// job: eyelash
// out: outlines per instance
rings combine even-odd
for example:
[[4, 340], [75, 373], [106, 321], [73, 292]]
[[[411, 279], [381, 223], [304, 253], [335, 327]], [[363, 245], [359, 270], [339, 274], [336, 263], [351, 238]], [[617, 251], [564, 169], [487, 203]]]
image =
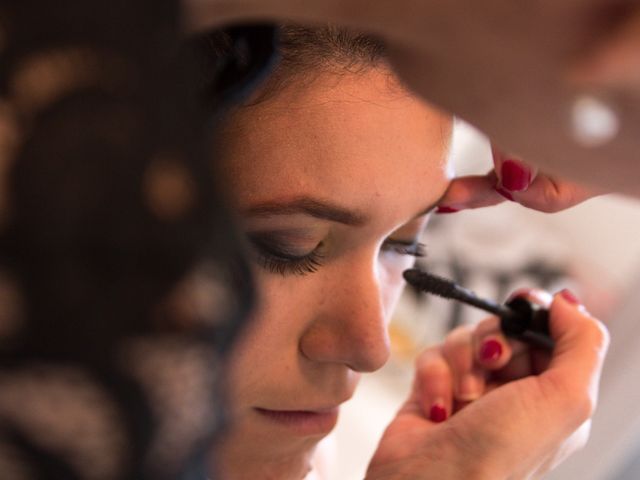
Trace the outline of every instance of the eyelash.
[[426, 256], [426, 244], [419, 242], [405, 243], [397, 241], [383, 243], [382, 250], [389, 251], [403, 255], [407, 255], [416, 257], [420, 258]]
[[259, 252], [259, 260], [260, 266], [266, 269], [267, 271], [285, 276], [289, 274], [302, 275], [316, 272], [322, 265], [322, 255], [315, 250], [310, 253], [302, 257], [297, 257], [263, 251]]
[[311, 252], [303, 256], [293, 255], [275, 246], [272, 241], [255, 237], [251, 239], [257, 253], [257, 261], [260, 266], [271, 273], [275, 273], [284, 276], [289, 274], [302, 275], [315, 272], [322, 264], [323, 255], [319, 252], [322, 242]]
[[[258, 252], [258, 262], [261, 267], [270, 272], [284, 276], [291, 274], [298, 275], [304, 275], [314, 273], [322, 266], [323, 255], [318, 251], [322, 244], [320, 244], [310, 253], [301, 257], [288, 254], [285, 252], [279, 251], [274, 248], [254, 239], [253, 242]], [[388, 241], [383, 244], [382, 249], [384, 251], [416, 257], [424, 257], [426, 254], [426, 245], [418, 242], [412, 243], [404, 243], [396, 241]]]

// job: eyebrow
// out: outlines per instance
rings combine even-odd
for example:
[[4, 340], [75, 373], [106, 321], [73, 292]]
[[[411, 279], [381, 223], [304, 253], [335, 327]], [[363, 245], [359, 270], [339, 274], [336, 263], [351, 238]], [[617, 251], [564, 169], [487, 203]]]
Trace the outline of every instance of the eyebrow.
[[360, 226], [366, 224], [369, 219], [366, 215], [333, 204], [308, 197], [299, 197], [292, 200], [282, 202], [276, 201], [260, 203], [252, 206], [246, 210], [246, 214], [257, 217], [267, 217], [277, 215], [282, 215], [305, 214], [315, 218], [327, 220], [352, 226]]
[[[294, 199], [285, 201], [274, 201], [259, 203], [248, 208], [244, 213], [247, 215], [257, 217], [267, 217], [279, 215], [284, 215], [305, 214], [316, 218], [330, 221], [352, 226], [361, 226], [366, 224], [370, 219], [366, 214], [339, 206], [326, 201], [316, 199], [309, 197], [299, 197]], [[435, 208], [438, 202], [435, 202], [419, 212], [412, 218], [414, 219], [427, 214]]]

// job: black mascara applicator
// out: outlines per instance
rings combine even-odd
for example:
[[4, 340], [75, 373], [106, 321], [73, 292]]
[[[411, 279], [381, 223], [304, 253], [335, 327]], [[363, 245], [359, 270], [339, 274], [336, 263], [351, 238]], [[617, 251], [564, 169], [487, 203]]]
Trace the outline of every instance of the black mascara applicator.
[[416, 269], [410, 269], [403, 272], [404, 279], [414, 287], [421, 291], [434, 294], [444, 298], [457, 300], [476, 307], [498, 316], [500, 320], [501, 330], [507, 336], [524, 342], [539, 348], [552, 349], [554, 345], [549, 332], [549, 314], [548, 310], [531, 303], [524, 298], [518, 297], [502, 305], [492, 301], [478, 297], [475, 293], [458, 285], [453, 281]]

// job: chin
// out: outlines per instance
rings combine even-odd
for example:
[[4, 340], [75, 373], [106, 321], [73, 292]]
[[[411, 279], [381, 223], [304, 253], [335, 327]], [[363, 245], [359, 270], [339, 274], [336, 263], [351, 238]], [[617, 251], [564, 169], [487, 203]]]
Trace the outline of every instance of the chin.
[[228, 480], [242, 480], [250, 478], [257, 480], [283, 480], [304, 478], [311, 469], [313, 457], [319, 442], [331, 432], [333, 428], [327, 431], [304, 434], [295, 426], [291, 429], [286, 425], [280, 425], [280, 419], [260, 418], [261, 414], [257, 413], [244, 421], [231, 426], [216, 445], [212, 457], [210, 474], [214, 478], [224, 478]]

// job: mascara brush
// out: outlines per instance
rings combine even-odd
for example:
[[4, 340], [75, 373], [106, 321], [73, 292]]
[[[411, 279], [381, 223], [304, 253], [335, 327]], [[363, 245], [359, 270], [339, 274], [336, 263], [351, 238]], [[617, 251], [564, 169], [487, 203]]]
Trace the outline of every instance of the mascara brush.
[[500, 318], [501, 331], [507, 336], [527, 343], [532, 346], [545, 349], [552, 349], [554, 344], [549, 331], [549, 310], [540, 307], [521, 297], [517, 297], [503, 305], [490, 300], [479, 297], [472, 291], [462, 287], [450, 280], [416, 269], [410, 269], [403, 272], [404, 279], [414, 287], [423, 292], [434, 294], [447, 299], [453, 299], [496, 315]]

